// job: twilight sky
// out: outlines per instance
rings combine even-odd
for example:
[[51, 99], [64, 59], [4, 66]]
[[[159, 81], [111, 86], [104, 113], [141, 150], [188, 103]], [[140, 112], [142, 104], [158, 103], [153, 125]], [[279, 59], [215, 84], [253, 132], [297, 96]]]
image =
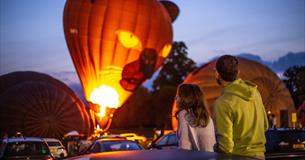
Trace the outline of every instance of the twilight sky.
[[[252, 53], [260, 56], [265, 60], [274, 60], [290, 51], [294, 52], [305, 51], [305, 0], [171, 0], [179, 6], [180, 10], [180, 14], [173, 26], [174, 30], [174, 41], [184, 41], [188, 47], [189, 57], [198, 63], [206, 62], [216, 56], [227, 54]], [[0, 0], [0, 75], [15, 71], [29, 70], [47, 73], [75, 72], [64, 37], [62, 19], [65, 0]]]

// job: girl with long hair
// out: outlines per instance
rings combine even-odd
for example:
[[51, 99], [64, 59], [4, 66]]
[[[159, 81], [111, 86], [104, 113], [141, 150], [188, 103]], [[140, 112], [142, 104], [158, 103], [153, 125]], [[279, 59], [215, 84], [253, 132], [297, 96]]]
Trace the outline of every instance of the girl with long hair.
[[214, 152], [213, 147], [216, 142], [213, 122], [208, 111], [207, 104], [204, 98], [204, 95], [199, 86], [194, 84], [182, 84], [178, 86], [178, 87], [175, 99], [178, 110], [176, 114], [178, 121], [177, 137], [178, 137], [179, 148], [184, 149], [190, 150], [207, 151]]

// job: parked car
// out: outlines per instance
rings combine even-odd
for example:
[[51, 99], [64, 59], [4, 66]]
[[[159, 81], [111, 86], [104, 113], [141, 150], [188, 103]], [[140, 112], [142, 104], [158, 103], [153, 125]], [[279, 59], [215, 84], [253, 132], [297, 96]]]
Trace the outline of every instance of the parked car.
[[266, 146], [266, 158], [271, 159], [284, 159], [282, 158], [289, 159], [287, 158], [296, 159], [305, 159], [305, 130], [299, 129], [298, 130], [294, 129], [285, 129], [281, 128], [279, 129], [271, 129], [266, 132], [266, 137], [267, 141]]
[[54, 157], [61, 158], [67, 157], [67, 152], [65, 148], [61, 142], [57, 139], [53, 138], [43, 138], [45, 142], [46, 142], [48, 146], [50, 151]]
[[[95, 143], [96, 140], [81, 140], [79, 143], [79, 154], [77, 155], [87, 154], [85, 153], [90, 153], [89, 148], [92, 147], [92, 144]], [[108, 140], [106, 141], [115, 140], [127, 140], [127, 138], [116, 134], [110, 134], [108, 135], [102, 135], [96, 139], [99, 140]]]
[[42, 138], [26, 137], [19, 137], [17, 138], [11, 138], [3, 139], [0, 148], [0, 159], [32, 159], [49, 160], [53, 160], [54, 158], [51, 153], [46, 143]]
[[176, 134], [176, 132], [171, 132], [169, 133], [164, 135], [159, 138], [155, 141], [152, 142], [149, 148], [152, 149], [178, 149], [178, 142]]
[[125, 137], [129, 140], [134, 141], [141, 143], [144, 143], [146, 141], [146, 137], [137, 135], [138, 134], [132, 133], [124, 133], [119, 135]]
[[179, 149], [175, 150], [144, 150], [122, 151], [114, 152], [100, 153], [96, 154], [96, 153], [79, 156], [70, 158], [67, 160], [82, 160], [86, 159], [103, 160], [157, 160], [202, 160], [206, 159], [215, 160], [254, 160], [254, 158], [239, 156], [234, 155], [224, 154], [213, 152], [202, 152], [194, 151], [182, 150]]
[[116, 139], [110, 138], [112, 139], [99, 139], [94, 142], [84, 153], [84, 154], [93, 153], [105, 152], [118, 151], [136, 150], [142, 150], [144, 149], [141, 145], [136, 142], [128, 140], [120, 139]]

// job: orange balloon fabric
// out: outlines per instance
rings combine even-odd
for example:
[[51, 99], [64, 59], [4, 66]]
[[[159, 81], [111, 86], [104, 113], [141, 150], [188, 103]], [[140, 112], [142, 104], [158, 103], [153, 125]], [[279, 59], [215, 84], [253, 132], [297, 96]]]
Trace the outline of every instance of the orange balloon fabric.
[[[173, 37], [172, 28], [172, 22], [178, 14], [178, 10], [177, 6], [170, 2], [164, 7], [160, 1], [154, 0], [67, 0], [64, 11], [64, 32], [68, 48], [82, 85], [84, 90], [86, 99], [90, 102], [96, 104], [93, 99], [100, 100], [103, 107], [117, 108], [123, 104], [136, 88], [140, 85], [148, 78], [150, 78], [153, 73], [163, 62], [170, 52]], [[96, 96], [92, 94], [101, 86], [116, 91], [112, 94], [116, 100], [108, 101], [110, 94], [103, 96]], [[175, 13], [170, 15], [167, 9]]]

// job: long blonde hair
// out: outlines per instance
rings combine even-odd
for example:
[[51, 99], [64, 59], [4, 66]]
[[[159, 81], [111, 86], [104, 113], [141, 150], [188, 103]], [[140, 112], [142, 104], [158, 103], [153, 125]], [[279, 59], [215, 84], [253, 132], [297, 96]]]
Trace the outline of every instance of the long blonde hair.
[[199, 126], [206, 127], [209, 122], [209, 112], [207, 108], [207, 104], [204, 98], [204, 95], [199, 86], [194, 84], [182, 84], [178, 86], [176, 97], [176, 102], [178, 110], [179, 111], [175, 114], [177, 115], [181, 110], [186, 110], [188, 114], [192, 113], [195, 117], [195, 118], [191, 123], [196, 126]]

